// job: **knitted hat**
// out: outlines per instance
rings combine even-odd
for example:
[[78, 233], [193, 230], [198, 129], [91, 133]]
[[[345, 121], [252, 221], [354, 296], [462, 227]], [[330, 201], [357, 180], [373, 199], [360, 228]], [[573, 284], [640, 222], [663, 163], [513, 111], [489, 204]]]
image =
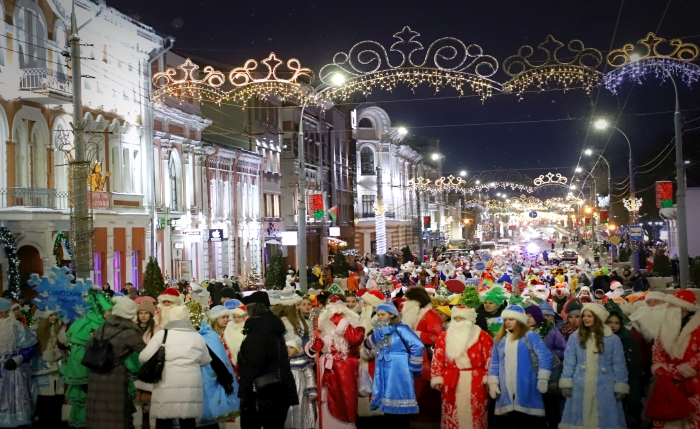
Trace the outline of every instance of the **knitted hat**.
[[576, 300], [571, 300], [573, 301], [569, 301], [564, 310], [567, 314], [568, 315], [576, 315], [580, 316], [582, 311], [583, 307], [580, 302]]
[[535, 305], [531, 305], [525, 308], [525, 313], [528, 315], [532, 316], [537, 326], [543, 322], [544, 318], [542, 309], [539, 306]]
[[11, 310], [12, 304], [10, 300], [9, 299], [1, 298], [0, 299], [0, 311], [9, 311]]
[[183, 306], [177, 306], [171, 309], [169, 314], [170, 316], [170, 321], [190, 321], [190, 311], [187, 306], [181, 305]]
[[556, 316], [556, 314], [554, 311], [552, 305], [547, 302], [543, 302], [539, 304], [539, 307], [541, 311], [543, 316]]
[[234, 289], [230, 287], [225, 287], [221, 289], [220, 294], [219, 293], [220, 298], [225, 298], [234, 299], [238, 296], [237, 295]]
[[448, 317], [452, 317], [452, 313], [449, 306], [445, 305], [441, 305], [443, 306], [438, 306], [436, 309], [436, 311], [440, 312], [448, 316]]
[[698, 306], [696, 304], [697, 298], [695, 294], [691, 291], [687, 290], [679, 290], [672, 295], [668, 295], [665, 297], [665, 301], [672, 305], [683, 308], [687, 309], [691, 312], [695, 312], [699, 310]]
[[222, 305], [218, 305], [213, 307], [210, 311], [208, 316], [209, 320], [215, 321], [216, 320], [222, 317], [229, 316], [229, 310], [228, 310]]
[[587, 310], [593, 313], [597, 318], [601, 320], [602, 323], [605, 323], [610, 314], [602, 305], [595, 303], [588, 303], [583, 306], [583, 311]]
[[153, 297], [149, 296], [138, 296], [134, 301], [137, 305], [144, 301], [149, 301], [154, 304], [158, 303], [157, 302]]
[[501, 314], [501, 319], [513, 319], [518, 321], [526, 325], [527, 323], [527, 315], [525, 314], [525, 310], [521, 307], [517, 305], [511, 305], [506, 308]]
[[137, 311], [137, 306], [135, 302], [129, 298], [125, 297], [118, 297], [114, 299], [115, 303], [114, 307], [112, 309], [112, 315], [120, 317], [125, 319], [132, 320], [136, 319]]
[[508, 298], [508, 296], [503, 288], [499, 287], [493, 287], [485, 293], [482, 299], [482, 303], [488, 301], [494, 303], [500, 307]]
[[644, 298], [644, 300], [648, 301], [649, 300], [657, 300], [666, 301], [667, 294], [663, 292], [657, 291], [649, 291]]
[[366, 303], [374, 307], [378, 307], [381, 304], [386, 302], [386, 298], [380, 291], [376, 290], [370, 290], [361, 296], [361, 299]]
[[157, 297], [160, 303], [168, 301], [176, 305], [183, 305], [183, 300], [178, 290], [174, 288], [168, 288], [163, 291], [163, 293]]
[[474, 309], [470, 307], [466, 306], [454, 306], [451, 311], [452, 315], [450, 316], [454, 319], [455, 318], [462, 318], [471, 322], [472, 323], [476, 323], [476, 313]]
[[150, 313], [152, 318], [155, 314], [155, 307], [153, 303], [151, 301], [147, 300], [143, 300], [138, 303], [137, 308], [137, 313], [141, 311], [146, 311]]
[[395, 316], [399, 315], [398, 309], [393, 304], [387, 303], [383, 303], [385, 304], [381, 304], [377, 307], [377, 311], [384, 311], [391, 314]]

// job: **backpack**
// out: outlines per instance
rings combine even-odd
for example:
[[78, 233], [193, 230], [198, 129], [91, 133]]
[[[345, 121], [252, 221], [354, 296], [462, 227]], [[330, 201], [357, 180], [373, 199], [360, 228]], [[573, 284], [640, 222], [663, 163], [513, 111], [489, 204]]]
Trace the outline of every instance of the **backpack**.
[[94, 336], [86, 343], [85, 349], [85, 353], [80, 363], [92, 371], [99, 373], [107, 373], [111, 371], [115, 368], [117, 363], [113, 347], [110, 340], [120, 333], [120, 331], [106, 339], [104, 337], [104, 330], [103, 333], [103, 338], [99, 339]]

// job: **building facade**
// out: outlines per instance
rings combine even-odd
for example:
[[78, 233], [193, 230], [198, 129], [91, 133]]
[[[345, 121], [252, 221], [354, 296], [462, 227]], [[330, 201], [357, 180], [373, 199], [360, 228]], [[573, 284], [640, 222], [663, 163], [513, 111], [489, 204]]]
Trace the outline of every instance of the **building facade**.
[[[21, 282], [25, 285], [31, 273], [46, 274], [52, 266], [70, 264], [71, 256], [63, 236], [70, 237], [69, 186], [69, 162], [72, 156], [72, 81], [64, 52], [69, 35], [71, 2], [61, 0], [7, 1], [0, 3], [5, 20], [0, 25], [0, 63], [3, 84], [0, 88], [0, 139], [5, 147], [0, 153], [0, 163], [8, 168], [0, 176], [0, 223], [13, 231], [19, 256]], [[81, 40], [82, 71], [86, 77], [81, 81], [85, 135], [94, 172], [103, 179], [100, 202], [92, 211], [94, 230], [93, 279], [96, 284], [110, 283], [117, 290], [129, 282], [139, 285], [143, 278], [144, 261], [148, 255], [149, 216], [148, 187], [143, 174], [147, 166], [147, 152], [152, 144], [151, 133], [144, 131], [143, 118], [147, 115], [149, 87], [143, 84], [153, 55], [167, 43], [150, 28], [105, 5], [83, 0], [76, 0], [75, 7]], [[7, 286], [7, 260], [4, 252], [0, 252], [2, 286]]]

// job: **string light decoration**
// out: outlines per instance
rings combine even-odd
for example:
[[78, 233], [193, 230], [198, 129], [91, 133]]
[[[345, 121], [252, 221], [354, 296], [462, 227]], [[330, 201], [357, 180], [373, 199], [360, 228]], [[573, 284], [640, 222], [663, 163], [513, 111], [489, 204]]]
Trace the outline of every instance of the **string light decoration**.
[[432, 183], [430, 179], [428, 179], [421, 177], [414, 179], [409, 179], [408, 183], [408, 187], [412, 189], [418, 193], [426, 193], [435, 194], [435, 189], [429, 185]]
[[57, 267], [60, 267], [62, 263], [60, 256], [60, 249], [62, 244], [64, 246], [68, 254], [72, 258], [72, 251], [69, 240], [64, 233], [61, 231], [59, 231], [55, 238], [53, 250], [53, 255], [55, 258], [55, 263]]
[[463, 187], [466, 182], [460, 177], [454, 177], [452, 174], [447, 177], [441, 177], [435, 181], [436, 192], [443, 192], [447, 193], [454, 192], [464, 192], [464, 187]]
[[374, 207], [375, 209], [375, 218], [376, 240], [376, 251], [378, 255], [385, 255], [387, 247], [386, 246], [386, 226], [384, 208], [380, 205], [375, 203]]
[[515, 93], [522, 101], [522, 95], [529, 87], [536, 87], [544, 91], [549, 85], [563, 86], [565, 91], [572, 88], [583, 88], [588, 95], [592, 89], [600, 84], [603, 78], [603, 74], [595, 69], [603, 63], [603, 56], [600, 51], [592, 48], [586, 48], [581, 40], [572, 40], [566, 46], [569, 51], [567, 55], [573, 54], [574, 58], [569, 62], [562, 62], [558, 54], [565, 45], [556, 39], [552, 35], [548, 35], [544, 42], [536, 47], [545, 54], [544, 60], [536, 60], [532, 57], [535, 51], [530, 45], [524, 45], [518, 50], [518, 54], [508, 57], [503, 63], [503, 71], [512, 78], [503, 85], [503, 92], [508, 93]]
[[504, 181], [493, 181], [491, 182], [474, 184], [468, 188], [464, 189], [464, 194], [472, 194], [476, 192], [486, 191], [498, 188], [509, 188], [514, 191], [532, 193], [536, 190], [531, 186], [520, 183]]
[[152, 79], [154, 86], [159, 89], [153, 91], [151, 97], [153, 101], [163, 101], [166, 95], [177, 99], [186, 98], [192, 98], [200, 100], [207, 100], [219, 104], [226, 98], [226, 94], [221, 90], [221, 86], [226, 82], [225, 76], [222, 72], [214, 70], [212, 66], [207, 66], [202, 70], [206, 74], [203, 79], [195, 79], [195, 73], [200, 67], [193, 63], [188, 57], [183, 64], [176, 67], [182, 71], [183, 79], [176, 79], [178, 72], [173, 68], [167, 68], [165, 71], [154, 74]]
[[625, 207], [629, 212], [633, 212], [635, 213], [639, 211], [642, 205], [643, 199], [641, 198], [635, 198], [630, 196], [623, 198], [623, 203]]
[[563, 186], [567, 184], [568, 179], [559, 173], [554, 174], [550, 172], [545, 175], [541, 175], [533, 180], [533, 183], [536, 188], [538, 187], [552, 185], [559, 185]]
[[354, 93], [370, 94], [376, 88], [391, 92], [400, 84], [407, 85], [412, 91], [423, 84], [433, 88], [436, 93], [445, 88], [451, 88], [464, 95], [465, 87], [469, 87], [484, 101], [492, 95], [494, 89], [501, 91], [500, 84], [490, 79], [498, 70], [498, 62], [494, 57], [484, 54], [480, 45], [472, 44], [468, 46], [459, 39], [446, 37], [435, 40], [426, 50], [421, 42], [417, 40], [420, 34], [407, 26], [392, 36], [398, 40], [391, 45], [389, 52], [394, 54], [392, 62], [385, 47], [378, 42], [366, 40], [353, 45], [348, 52], [340, 52], [335, 55], [332, 63], [324, 65], [319, 72], [319, 79], [327, 85], [342, 80], [346, 84], [328, 88], [327, 97], [337, 100], [346, 100]]
[[324, 205], [323, 194], [319, 193], [310, 195], [310, 201], [309, 205], [310, 209], [313, 213], [314, 219], [323, 219], [324, 215]]
[[12, 295], [13, 299], [19, 299], [20, 291], [19, 260], [17, 254], [17, 248], [14, 235], [7, 227], [2, 226], [0, 229], [0, 245], [3, 247], [8, 264], [7, 274], [8, 282], [8, 288]]
[[453, 217], [448, 215], [445, 219], [445, 239], [448, 243], [451, 239], [451, 226], [453, 221]]
[[620, 85], [626, 80], [641, 84], [641, 77], [652, 73], [664, 82], [668, 77], [676, 76], [689, 86], [700, 79], [700, 66], [691, 62], [700, 57], [700, 48], [694, 44], [684, 42], [678, 38], [668, 41], [650, 32], [645, 38], [638, 41], [636, 45], [632, 44], [625, 44], [622, 48], [613, 50], [608, 54], [607, 59], [608, 64], [616, 69], [604, 75], [604, 84], [606, 88], [615, 94]]

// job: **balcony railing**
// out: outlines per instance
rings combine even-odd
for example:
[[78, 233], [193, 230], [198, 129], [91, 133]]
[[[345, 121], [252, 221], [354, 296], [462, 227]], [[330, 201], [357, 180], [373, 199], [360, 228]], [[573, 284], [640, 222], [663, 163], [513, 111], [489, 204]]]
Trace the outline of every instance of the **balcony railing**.
[[20, 83], [20, 90], [36, 91], [39, 90], [51, 90], [69, 94], [72, 92], [71, 85], [71, 80], [69, 76], [62, 72], [58, 72], [47, 67], [31, 68], [22, 69], [22, 77]]
[[21, 207], [43, 208], [50, 209], [68, 209], [68, 191], [58, 191], [54, 189], [40, 188], [30, 188], [14, 187], [12, 188], [0, 188], [0, 208]]

